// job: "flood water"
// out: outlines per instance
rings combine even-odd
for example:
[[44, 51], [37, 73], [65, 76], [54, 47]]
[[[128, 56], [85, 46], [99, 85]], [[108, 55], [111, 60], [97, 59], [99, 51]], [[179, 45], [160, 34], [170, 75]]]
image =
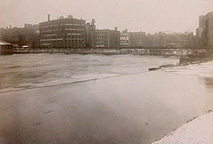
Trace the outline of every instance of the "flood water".
[[52, 54], [29, 54], [24, 55], [0, 56], [0, 143], [31, 144], [43, 143], [48, 144], [68, 143], [75, 144], [148, 144], [157, 140], [193, 118], [213, 109], [213, 62], [187, 66], [169, 68], [165, 68], [161, 70], [149, 72], [148, 68], [162, 65], [175, 64], [179, 62], [178, 58], [172, 57], [168, 58], [151, 56], [117, 55], [112, 56], [96, 55], [74, 55]]

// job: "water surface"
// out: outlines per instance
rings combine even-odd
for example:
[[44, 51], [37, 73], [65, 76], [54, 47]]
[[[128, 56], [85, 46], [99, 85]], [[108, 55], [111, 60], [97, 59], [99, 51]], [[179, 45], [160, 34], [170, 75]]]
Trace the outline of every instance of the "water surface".
[[180, 126], [194, 117], [204, 113], [213, 108], [213, 91], [212, 62], [199, 65], [162, 69], [164, 70], [149, 72], [147, 68], [168, 64], [174, 64], [178, 63], [178, 58], [170, 58], [147, 56], [138, 56], [128, 55], [114, 56], [92, 55], [79, 55], [45, 54], [33, 55], [22, 55], [4, 56], [0, 57], [0, 143], [18, 143], [22, 144], [35, 143], [65, 143], [80, 144], [84, 143], [91, 144], [147, 144], [157, 140]]

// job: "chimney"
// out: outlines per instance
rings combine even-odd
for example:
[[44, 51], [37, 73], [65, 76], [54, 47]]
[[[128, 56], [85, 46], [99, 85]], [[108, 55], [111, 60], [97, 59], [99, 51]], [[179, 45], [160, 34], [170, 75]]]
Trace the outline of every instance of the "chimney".
[[95, 25], [95, 19], [92, 19], [92, 20], [91, 24], [94, 25]]
[[48, 21], [50, 21], [50, 14], [48, 14]]
[[117, 27], [115, 27], [115, 31], [117, 31]]

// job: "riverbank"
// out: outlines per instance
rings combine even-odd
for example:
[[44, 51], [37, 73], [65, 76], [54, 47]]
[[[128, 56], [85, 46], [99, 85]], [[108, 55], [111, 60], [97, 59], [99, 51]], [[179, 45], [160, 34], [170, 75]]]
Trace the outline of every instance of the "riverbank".
[[208, 54], [199, 55], [193, 56], [184, 56], [180, 58], [180, 65], [185, 65], [194, 64], [203, 63], [211, 61], [213, 61], [213, 54], [212, 53], [208, 53]]
[[[213, 113], [211, 108], [208, 110], [206, 110], [206, 114], [195, 117], [191, 120], [186, 123], [176, 130], [175, 130], [164, 137], [160, 140], [153, 143], [151, 144], [203, 144], [208, 144], [213, 143]], [[168, 69], [164, 69], [164, 71], [183, 75], [192, 75], [197, 76], [204, 80], [207, 86], [207, 87], [212, 88], [213, 84], [212, 73], [212, 65], [213, 63], [211, 59], [206, 58], [201, 61], [194, 62], [193, 64], [188, 63], [187, 65], [183, 65], [179, 67], [170, 68]], [[207, 61], [209, 62], [205, 62], [205, 60]]]
[[213, 113], [212, 111], [208, 111], [210, 112], [208, 113], [196, 118], [188, 123], [183, 125], [183, 126], [176, 130], [177, 131], [172, 132], [160, 140], [156, 142], [152, 143], [153, 144], [209, 144], [213, 143]]
[[29, 53], [33, 54], [38, 53], [55, 53], [74, 54], [81, 54], [85, 55], [89, 54], [93, 54], [112, 55], [124, 55], [128, 54], [139, 55], [144, 55], [171, 56], [182, 56], [195, 55], [203, 53], [206, 53], [206, 49], [175, 49], [167, 48], [169, 49], [158, 48], [160, 49], [154, 48], [150, 49], [134, 48], [89, 48], [81, 48], [77, 49], [63, 48], [37, 48], [33, 49], [14, 49], [14, 54], [29, 54]]

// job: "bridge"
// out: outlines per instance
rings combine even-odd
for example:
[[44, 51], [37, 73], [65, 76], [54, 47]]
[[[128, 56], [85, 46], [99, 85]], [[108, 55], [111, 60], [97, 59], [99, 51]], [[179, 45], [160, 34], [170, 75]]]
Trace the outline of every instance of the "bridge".
[[145, 48], [26, 48], [22, 48], [20, 49], [14, 49], [13, 52], [17, 54], [37, 53], [56, 53], [75, 54], [104, 54], [108, 55], [119, 54], [125, 54], [144, 55], [154, 55], [173, 56], [179, 56], [196, 55], [208, 53], [206, 49], [183, 49], [165, 48], [149, 48], [151, 49]]

